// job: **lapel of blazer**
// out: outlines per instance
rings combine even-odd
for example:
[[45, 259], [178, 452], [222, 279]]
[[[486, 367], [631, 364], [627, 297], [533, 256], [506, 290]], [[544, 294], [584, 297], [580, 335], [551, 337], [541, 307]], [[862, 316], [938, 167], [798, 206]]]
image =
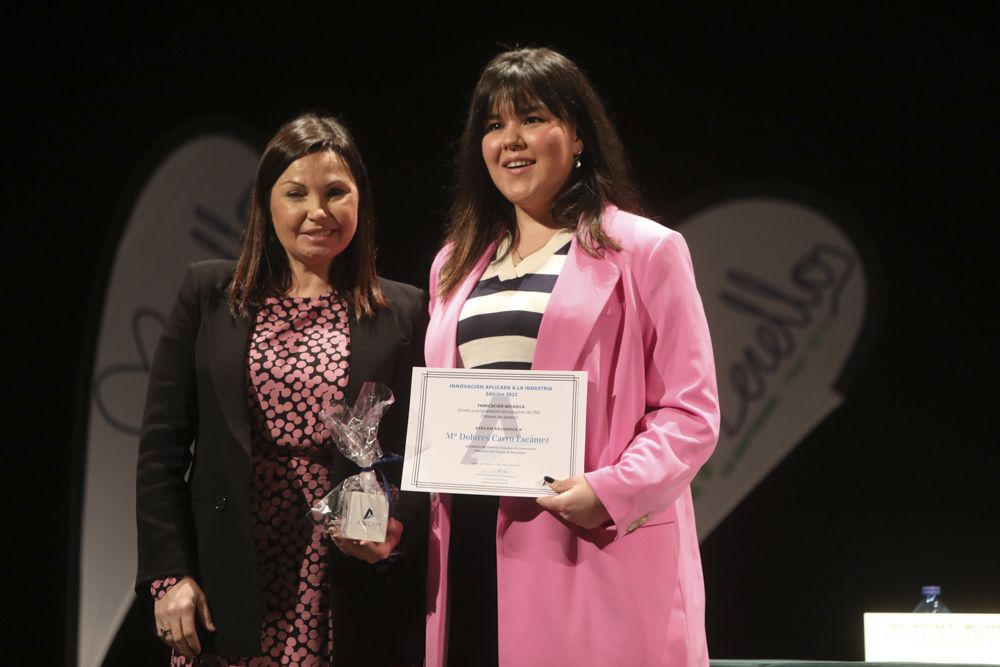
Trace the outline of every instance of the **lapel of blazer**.
[[[589, 255], [580, 248], [574, 234], [568, 255], [551, 295], [540, 325], [532, 366], [532, 370], [576, 370], [580, 355], [587, 339], [618, 281], [621, 272], [616, 263], [607, 258], [607, 252], [597, 257]], [[606, 210], [605, 219], [613, 212]]]
[[362, 320], [356, 319], [353, 305], [348, 297], [349, 368], [348, 375], [348, 384], [345, 391], [345, 399], [348, 405], [353, 405], [356, 400], [362, 386], [367, 381], [387, 382], [387, 378], [374, 377], [375, 372], [373, 363], [380, 349], [382, 342], [377, 339], [379, 321], [388, 315], [390, 309], [386, 308], [377, 310], [374, 318]]
[[447, 301], [438, 304], [439, 316], [436, 311], [435, 316], [440, 318], [440, 326], [435, 328], [435, 338], [428, 337], [426, 364], [430, 367], [438, 367], [453, 368], [458, 366], [457, 333], [457, 325], [462, 308], [495, 252], [497, 243], [493, 243], [479, 260], [473, 269], [455, 290]]
[[209, 365], [211, 374], [218, 392], [218, 400], [227, 426], [248, 456], [252, 456], [250, 415], [247, 403], [247, 357], [251, 328], [248, 322], [232, 316], [227, 306], [225, 291], [229, 281], [228, 277], [213, 287], [217, 292], [211, 295], [214, 308], [212, 355]]

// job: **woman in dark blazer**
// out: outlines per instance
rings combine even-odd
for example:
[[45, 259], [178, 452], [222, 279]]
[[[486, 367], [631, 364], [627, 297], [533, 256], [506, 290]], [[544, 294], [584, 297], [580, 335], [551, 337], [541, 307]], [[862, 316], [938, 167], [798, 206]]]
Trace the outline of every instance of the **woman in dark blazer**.
[[[384, 451], [402, 453], [411, 367], [421, 365], [427, 296], [417, 288], [376, 277], [374, 266], [373, 214], [366, 172], [353, 139], [335, 119], [306, 114], [285, 125], [269, 143], [258, 165], [250, 218], [240, 259], [191, 264], [165, 328], [152, 365], [140, 444], [137, 483], [138, 557], [137, 591], [156, 595], [156, 632], [174, 651], [174, 664], [191, 664], [195, 655], [218, 657], [217, 664], [244, 664], [250, 658], [284, 664], [417, 664], [423, 657], [424, 578], [427, 510], [424, 495], [401, 494], [383, 543], [332, 539], [305, 517], [311, 505], [357, 468], [336, 452], [316, 413], [333, 399], [353, 404], [364, 381], [378, 381], [392, 388], [397, 402], [386, 414], [379, 435]], [[398, 482], [400, 468], [390, 463], [383, 468]]]

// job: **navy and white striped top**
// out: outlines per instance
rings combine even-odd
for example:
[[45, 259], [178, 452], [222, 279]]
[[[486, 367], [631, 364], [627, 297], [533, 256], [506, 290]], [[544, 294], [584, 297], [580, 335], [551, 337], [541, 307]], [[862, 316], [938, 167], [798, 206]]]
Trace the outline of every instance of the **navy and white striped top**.
[[[464, 368], [530, 369], [542, 318], [551, 294], [567, 257], [573, 232], [569, 230], [560, 230], [540, 249], [524, 258], [515, 267], [511, 253], [502, 260], [490, 263], [464, 305], [458, 322], [457, 339], [459, 355]], [[508, 242], [503, 242], [497, 251], [497, 256], [503, 255]]]

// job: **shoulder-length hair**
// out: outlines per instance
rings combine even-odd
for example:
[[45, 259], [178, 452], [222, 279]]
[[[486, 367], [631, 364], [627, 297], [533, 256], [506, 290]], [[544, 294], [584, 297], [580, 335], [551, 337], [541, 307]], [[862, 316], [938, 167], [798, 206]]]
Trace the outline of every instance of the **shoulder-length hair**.
[[376, 308], [386, 305], [376, 274], [374, 232], [375, 223], [371, 191], [367, 171], [356, 143], [347, 129], [338, 119], [308, 112], [293, 119], [281, 127], [265, 148], [258, 164], [251, 199], [251, 209], [241, 251], [228, 292], [229, 307], [237, 317], [248, 319], [252, 311], [261, 307], [266, 297], [284, 295], [292, 287], [292, 274], [287, 255], [275, 232], [270, 209], [271, 191], [278, 178], [296, 160], [318, 151], [333, 151], [344, 161], [356, 183], [359, 196], [357, 228], [354, 237], [345, 250], [334, 259], [329, 269], [329, 281], [347, 300], [357, 318], [373, 315]]
[[594, 256], [607, 249], [620, 250], [616, 241], [605, 233], [601, 224], [604, 208], [609, 204], [638, 213], [642, 212], [641, 204], [620, 139], [609, 117], [604, 103], [583, 71], [564, 55], [548, 48], [521, 48], [500, 53], [485, 66], [475, 87], [458, 146], [454, 169], [453, 200], [445, 242], [452, 248], [442, 268], [438, 288], [445, 297], [466, 277], [489, 246], [506, 233], [515, 242], [518, 234], [513, 206], [494, 186], [482, 156], [481, 144], [488, 118], [500, 108], [510, 108], [521, 115], [542, 104], [560, 120], [573, 125], [584, 146], [580, 158], [581, 166], [575, 169], [551, 205], [553, 220], [562, 228], [575, 229], [581, 248]]

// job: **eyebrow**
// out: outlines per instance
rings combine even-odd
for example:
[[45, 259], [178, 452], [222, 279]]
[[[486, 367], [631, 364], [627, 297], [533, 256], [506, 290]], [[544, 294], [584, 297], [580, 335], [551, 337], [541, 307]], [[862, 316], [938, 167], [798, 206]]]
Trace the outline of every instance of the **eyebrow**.
[[[539, 105], [534, 105], [526, 109], [520, 110], [514, 110], [514, 115], [528, 115], [543, 112], [547, 108]], [[503, 115], [499, 112], [492, 112], [486, 116], [485, 120], [490, 120], [499, 119]]]
[[[350, 179], [342, 176], [338, 176], [325, 182], [321, 187], [325, 187], [336, 184], [348, 183]], [[284, 181], [278, 182], [277, 185], [295, 185], [303, 187], [308, 187], [305, 183], [292, 179], [287, 179]]]

